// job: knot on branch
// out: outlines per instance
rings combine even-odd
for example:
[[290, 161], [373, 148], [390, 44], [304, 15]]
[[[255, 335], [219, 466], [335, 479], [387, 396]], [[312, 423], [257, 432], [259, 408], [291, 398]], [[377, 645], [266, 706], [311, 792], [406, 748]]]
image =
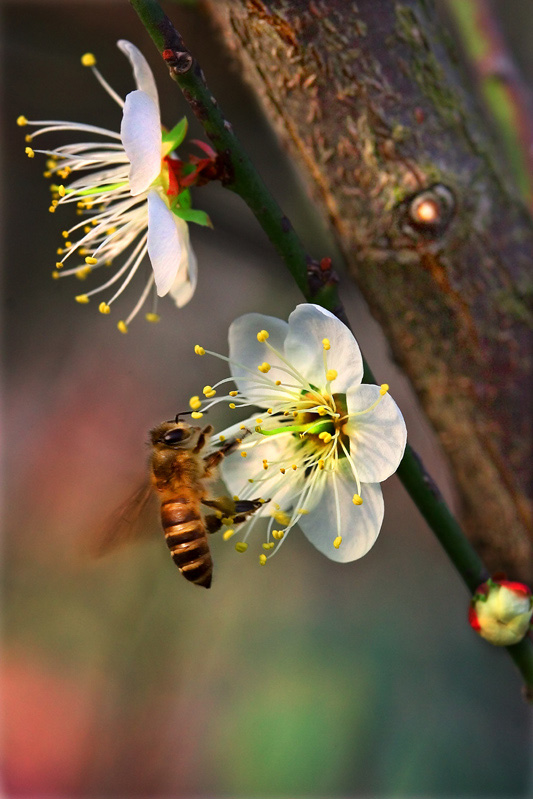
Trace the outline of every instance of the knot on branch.
[[406, 199], [401, 206], [402, 215], [401, 224], [403, 231], [409, 235], [429, 239], [439, 238], [445, 233], [453, 217], [456, 206], [455, 198], [451, 190], [443, 184], [435, 184]]
[[188, 50], [177, 50], [168, 48], [163, 50], [162, 55], [169, 68], [171, 74], [180, 75], [186, 74], [191, 69], [193, 62], [193, 58], [191, 54]]

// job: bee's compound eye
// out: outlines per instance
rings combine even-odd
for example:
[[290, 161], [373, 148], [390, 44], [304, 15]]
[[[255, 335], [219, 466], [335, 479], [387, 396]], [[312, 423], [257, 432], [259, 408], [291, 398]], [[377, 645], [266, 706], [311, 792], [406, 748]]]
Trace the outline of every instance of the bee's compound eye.
[[171, 430], [164, 434], [163, 438], [163, 442], [167, 444], [172, 445], [180, 442], [184, 440], [189, 437], [189, 433], [182, 428], [176, 428]]

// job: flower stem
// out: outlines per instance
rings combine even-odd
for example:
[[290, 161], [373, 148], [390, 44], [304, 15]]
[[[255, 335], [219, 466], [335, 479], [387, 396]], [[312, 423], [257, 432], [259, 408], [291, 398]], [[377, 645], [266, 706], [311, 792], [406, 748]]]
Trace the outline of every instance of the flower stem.
[[[185, 45], [181, 37], [155, 0], [129, 0], [167, 64], [172, 78], [176, 81], [207, 134], [224, 165], [223, 185], [241, 197], [250, 208], [284, 261], [307, 301], [313, 302], [331, 311], [350, 327], [337, 291], [336, 278], [328, 263], [318, 263], [309, 257], [291, 224], [263, 182], [208, 88], [199, 65]], [[490, 576], [483, 562], [466, 537], [416, 453], [408, 444], [397, 473], [404, 486], [458, 571], [471, 594]], [[524, 679], [526, 696], [531, 701], [533, 697], [533, 642], [529, 636], [520, 643], [507, 648]], [[365, 361], [363, 381], [369, 383], [376, 383], [370, 368]]]

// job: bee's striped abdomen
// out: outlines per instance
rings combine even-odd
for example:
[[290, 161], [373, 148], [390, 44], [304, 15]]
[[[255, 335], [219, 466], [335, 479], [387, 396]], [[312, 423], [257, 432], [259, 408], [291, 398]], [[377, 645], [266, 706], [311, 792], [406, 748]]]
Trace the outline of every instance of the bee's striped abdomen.
[[213, 565], [207, 541], [207, 536], [198, 501], [189, 491], [183, 491], [161, 505], [161, 519], [166, 541], [174, 561], [185, 578], [198, 585], [209, 588], [211, 584]]

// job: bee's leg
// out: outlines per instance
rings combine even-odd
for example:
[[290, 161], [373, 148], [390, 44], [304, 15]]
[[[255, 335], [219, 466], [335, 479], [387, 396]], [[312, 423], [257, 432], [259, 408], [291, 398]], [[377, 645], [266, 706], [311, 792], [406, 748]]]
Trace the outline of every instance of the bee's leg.
[[204, 477], [209, 477], [224, 458], [227, 455], [234, 451], [241, 442], [243, 437], [249, 434], [250, 430], [244, 430], [239, 438], [232, 439], [226, 442], [215, 451], [211, 453], [204, 458]]
[[235, 502], [235, 514], [233, 518], [233, 524], [240, 524], [244, 522], [264, 504], [270, 500], [255, 499], [257, 500], [239, 500]]
[[222, 526], [222, 522], [220, 518], [214, 514], [209, 514], [204, 517], [205, 525], [207, 532], [211, 534], [218, 532]]
[[207, 499], [203, 498], [201, 501], [203, 505], [214, 509], [221, 517], [234, 517], [236, 510], [236, 503], [232, 498], [226, 495], [224, 495], [219, 497], [211, 499]]
[[212, 425], [207, 425], [201, 432], [198, 439], [197, 443], [193, 451], [196, 454], [200, 453], [202, 449], [206, 446], [208, 439], [211, 435], [213, 433], [214, 429]]

